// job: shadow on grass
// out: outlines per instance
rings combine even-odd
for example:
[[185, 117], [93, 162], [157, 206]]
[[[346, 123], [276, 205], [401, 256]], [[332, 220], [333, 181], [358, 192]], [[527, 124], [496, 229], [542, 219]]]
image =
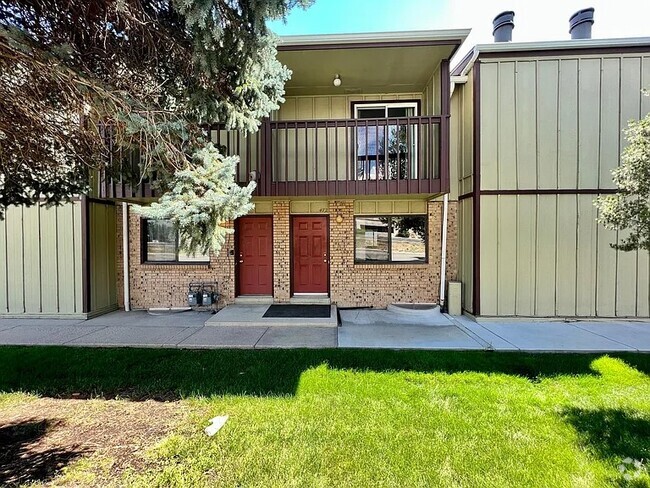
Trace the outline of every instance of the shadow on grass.
[[[291, 395], [295, 393], [302, 373], [311, 368], [324, 364], [333, 369], [385, 372], [390, 371], [436, 372], [449, 373], [464, 372], [499, 373], [524, 377], [534, 381], [541, 378], [562, 375], [596, 375], [590, 364], [600, 355], [586, 354], [543, 354], [431, 351], [347, 350], [184, 350], [160, 349], [41, 347], [8, 347], [0, 347], [0, 392], [23, 391], [46, 396], [77, 398], [100, 396], [108, 398], [117, 396], [134, 400], [148, 399], [171, 400], [194, 395], [207, 396], [225, 394], [264, 395]], [[650, 370], [650, 355], [616, 354], [627, 364], [645, 373]]]
[[631, 412], [618, 409], [600, 409], [592, 410], [576, 408], [572, 408], [563, 412], [563, 418], [574, 427], [583, 445], [602, 459], [611, 460], [617, 463], [627, 457], [634, 459], [648, 459], [650, 455], [650, 421], [636, 416]]
[[47, 447], [39, 444], [47, 433], [57, 426], [57, 421], [33, 419], [9, 424], [0, 424], [0, 486], [16, 486], [36, 482], [45, 483], [53, 479], [61, 469], [84, 453], [84, 451], [72, 448]]

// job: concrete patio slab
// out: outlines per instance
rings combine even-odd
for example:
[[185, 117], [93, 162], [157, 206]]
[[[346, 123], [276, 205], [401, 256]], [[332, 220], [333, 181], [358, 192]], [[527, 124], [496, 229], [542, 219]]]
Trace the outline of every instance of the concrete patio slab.
[[42, 318], [0, 318], [0, 330], [6, 329], [18, 326], [42, 326], [46, 325], [53, 326], [70, 326], [79, 325], [87, 323], [84, 319], [57, 319], [41, 317]]
[[338, 323], [336, 306], [332, 304], [330, 318], [268, 318], [262, 317], [269, 307], [269, 304], [234, 304], [224, 308], [207, 320], [205, 326], [218, 326], [223, 327], [227, 326], [266, 327], [270, 326], [293, 327], [302, 327], [306, 326], [321, 327], [337, 327]]
[[155, 347], [174, 346], [188, 337], [197, 330], [195, 327], [156, 327], [150, 326], [140, 327], [126, 326], [120, 327], [114, 326], [110, 326], [79, 338], [70, 341], [66, 344], [73, 345], [100, 346], [137, 347]]
[[580, 321], [572, 324], [574, 326], [630, 347], [636, 350], [646, 352], [650, 352], [650, 323], [646, 322], [620, 322], [616, 323], [584, 322]]
[[188, 311], [178, 312], [168, 312], [150, 313], [145, 310], [136, 310], [127, 312], [120, 310], [96, 317], [85, 322], [87, 325], [98, 325], [112, 327], [119, 327], [123, 326], [136, 327], [202, 327], [208, 319], [214, 315], [209, 312]]
[[485, 349], [484, 345], [464, 332], [454, 325], [433, 327], [424, 325], [353, 325], [344, 322], [339, 329], [338, 346], [345, 348], [378, 348], [401, 349], [444, 349], [459, 350], [463, 349], [480, 350]]
[[293, 326], [291, 327], [270, 327], [255, 346], [257, 348], [333, 348], [337, 347], [337, 340], [338, 332], [336, 328], [330, 327], [297, 327]]
[[507, 322], [503, 323], [490, 321], [479, 321], [480, 326], [521, 350], [543, 352], [592, 352], [615, 351], [634, 351], [634, 348], [620, 343], [565, 322]]
[[454, 324], [446, 315], [438, 314], [435, 318], [406, 313], [397, 313], [386, 310], [378, 309], [353, 309], [345, 310], [339, 310], [342, 323], [358, 325], [410, 325], [433, 326], [449, 326]]
[[185, 348], [253, 348], [264, 334], [267, 330], [267, 327], [241, 326], [239, 327], [233, 326], [231, 327], [204, 327], [200, 329], [183, 341], [178, 344], [178, 347]]
[[82, 326], [59, 326], [44, 325], [40, 326], [20, 326], [5, 330], [0, 332], [0, 344], [7, 345], [61, 345], [89, 334], [100, 330], [104, 327]]

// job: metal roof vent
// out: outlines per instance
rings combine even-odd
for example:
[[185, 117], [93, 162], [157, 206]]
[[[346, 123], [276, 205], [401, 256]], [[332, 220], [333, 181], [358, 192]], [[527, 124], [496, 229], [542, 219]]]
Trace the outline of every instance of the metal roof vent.
[[508, 42], [512, 41], [512, 31], [514, 27], [514, 11], [504, 11], [496, 16], [493, 21], [493, 34], [495, 42]]
[[573, 14], [569, 20], [571, 39], [591, 39], [591, 32], [594, 21], [594, 8], [585, 8], [587, 9], [582, 9]]

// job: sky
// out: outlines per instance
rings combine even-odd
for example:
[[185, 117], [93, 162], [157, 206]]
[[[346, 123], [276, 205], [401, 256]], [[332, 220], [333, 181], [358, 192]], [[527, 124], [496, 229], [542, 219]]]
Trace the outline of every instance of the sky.
[[471, 28], [472, 32], [458, 54], [462, 55], [476, 44], [492, 42], [492, 19], [503, 10], [513, 10], [515, 14], [515, 27], [512, 41], [569, 40], [568, 25], [569, 17], [577, 10], [588, 7], [595, 7], [595, 21], [592, 31], [592, 38], [633, 37], [650, 36], [650, 0], [317, 0], [308, 10], [296, 9], [291, 12], [285, 23], [278, 21], [270, 23], [271, 28], [277, 35], [292, 35], [442, 29]]

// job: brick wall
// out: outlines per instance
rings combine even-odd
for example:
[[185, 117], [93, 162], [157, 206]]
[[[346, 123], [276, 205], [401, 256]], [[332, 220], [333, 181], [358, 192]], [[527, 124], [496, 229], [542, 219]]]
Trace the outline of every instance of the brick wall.
[[[431, 202], [427, 204], [428, 224], [428, 264], [390, 264], [386, 265], [354, 264], [354, 206], [352, 200], [336, 200], [329, 203], [330, 221], [330, 277], [332, 301], [341, 306], [365, 306], [384, 307], [390, 303], [403, 302], [437, 302], [439, 298], [441, 249], [442, 215], [442, 202]], [[456, 208], [455, 203], [449, 207], [448, 225], [447, 278], [456, 279], [457, 232], [456, 227]], [[342, 222], [337, 222], [337, 216], [342, 217]]]
[[288, 302], [290, 298], [290, 205], [290, 201], [273, 201], [273, 246], [274, 252], [273, 256], [274, 260], [273, 264], [274, 280], [274, 301], [279, 302]]
[[[431, 202], [427, 204], [429, 242], [428, 243], [428, 264], [403, 264], [375, 265], [354, 263], [354, 200], [330, 200], [328, 206], [330, 217], [330, 287], [332, 301], [341, 306], [366, 306], [383, 307], [394, 302], [437, 302], [439, 297], [442, 219], [442, 202]], [[192, 281], [218, 281], [222, 306], [233, 301], [235, 276], [234, 257], [227, 252], [234, 248], [234, 235], [228, 236], [226, 244], [218, 256], [212, 255], [209, 264], [172, 264], [162, 265], [141, 263], [140, 218], [131, 210], [129, 219], [130, 283], [131, 305], [134, 309], [156, 307], [185, 306], [188, 283]], [[276, 302], [288, 302], [290, 294], [290, 201], [273, 201], [273, 220], [274, 298]], [[450, 202], [448, 216], [447, 280], [457, 279], [458, 237], [457, 224], [457, 202]], [[121, 206], [117, 206], [117, 281], [119, 306], [123, 308], [122, 233]], [[342, 217], [342, 221], [337, 223], [337, 216]]]
[[[232, 302], [234, 298], [234, 256], [229, 256], [228, 251], [234, 247], [234, 235], [229, 235], [219, 255], [211, 255], [209, 264], [141, 264], [141, 218], [130, 209], [129, 216], [129, 264], [130, 300], [131, 308], [138, 309], [157, 307], [165, 307], [186, 306], [188, 283], [195, 281], [218, 281], [220, 297], [219, 307]], [[123, 309], [123, 255], [122, 232], [122, 208], [120, 204], [117, 208], [116, 236], [117, 242], [117, 272], [118, 304]]]

